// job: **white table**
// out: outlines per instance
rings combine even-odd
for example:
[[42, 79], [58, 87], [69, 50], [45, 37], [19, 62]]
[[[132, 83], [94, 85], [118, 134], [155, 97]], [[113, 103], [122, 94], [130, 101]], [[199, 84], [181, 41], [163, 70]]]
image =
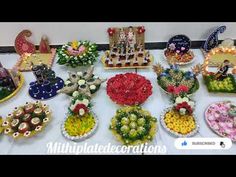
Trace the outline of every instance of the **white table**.
[[[18, 141], [14, 141], [13, 138], [3, 135], [0, 136], [0, 154], [47, 154], [48, 150], [47, 145], [50, 142], [57, 142], [60, 146], [63, 143], [68, 143], [72, 146], [85, 144], [92, 145], [96, 143], [103, 145], [110, 143], [113, 145], [120, 145], [112, 134], [108, 128], [110, 123], [111, 118], [115, 113], [119, 106], [110, 100], [106, 93], [106, 83], [103, 83], [99, 91], [94, 96], [92, 100], [94, 106], [92, 109], [98, 117], [99, 121], [99, 126], [95, 134], [87, 140], [81, 142], [75, 143], [68, 140], [63, 137], [60, 130], [62, 122], [65, 118], [70, 100], [68, 96], [64, 94], [60, 94], [53, 98], [45, 101], [53, 112], [53, 117], [52, 121], [43, 132], [32, 138]], [[198, 119], [200, 126], [200, 131], [195, 137], [219, 137], [209, 129], [204, 119], [204, 112], [209, 104], [216, 101], [229, 100], [235, 100], [235, 95], [229, 94], [213, 94], [208, 92], [203, 82], [202, 76], [198, 76], [200, 83], [200, 88], [194, 96], [194, 97], [197, 102], [195, 113]], [[145, 70], [138, 70], [137, 73], [142, 75], [151, 81], [153, 88], [153, 93], [142, 106], [144, 108], [150, 111], [152, 115], [160, 119], [160, 115], [164, 108], [170, 105], [169, 97], [160, 90], [156, 81], [156, 75], [150, 68]], [[161, 126], [158, 121], [158, 131], [155, 139], [151, 144], [165, 145], [167, 149], [167, 154], [236, 154], [236, 146], [234, 143], [231, 149], [227, 150], [177, 150], [174, 146], [174, 142], [175, 138], [169, 135]], [[27, 101], [34, 101], [28, 94], [29, 83], [36, 80], [31, 72], [24, 72], [25, 84], [19, 93], [14, 97], [6, 102], [0, 104], [0, 115], [4, 117], [13, 110], [14, 107], [24, 104]], [[135, 69], [108, 70], [104, 70], [100, 60], [95, 65], [95, 74], [102, 78], [109, 78], [119, 73], [131, 72], [135, 72]], [[17, 54], [0, 54], [0, 62], [7, 68], [12, 68], [19, 57]], [[69, 78], [68, 77], [67, 71], [76, 71], [76, 69], [72, 69], [56, 64], [57, 57], [53, 65], [53, 70], [57, 73], [55, 74], [63, 79]], [[163, 50], [151, 50], [150, 52], [154, 55], [155, 63], [159, 61], [163, 66], [167, 67], [168, 65], [163, 56]], [[194, 50], [196, 59], [193, 63], [181, 68], [188, 69], [198, 63], [203, 63], [203, 56], [200, 50]]]

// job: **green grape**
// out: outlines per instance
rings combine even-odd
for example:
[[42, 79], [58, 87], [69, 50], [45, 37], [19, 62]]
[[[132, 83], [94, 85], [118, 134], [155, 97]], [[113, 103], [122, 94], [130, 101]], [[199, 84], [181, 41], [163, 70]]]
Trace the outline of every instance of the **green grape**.
[[137, 124], [140, 126], [143, 126], [145, 123], [145, 119], [144, 118], [140, 118], [137, 120]]
[[137, 123], [135, 122], [131, 122], [129, 125], [130, 128], [135, 129], [137, 127]]
[[123, 117], [121, 120], [121, 124], [124, 125], [128, 125], [130, 121], [129, 120], [127, 117]]
[[121, 130], [122, 133], [127, 134], [128, 133], [130, 129], [127, 125], [123, 125], [120, 130]]
[[135, 114], [131, 114], [129, 118], [130, 118], [130, 121], [136, 121], [137, 120], [137, 116]]

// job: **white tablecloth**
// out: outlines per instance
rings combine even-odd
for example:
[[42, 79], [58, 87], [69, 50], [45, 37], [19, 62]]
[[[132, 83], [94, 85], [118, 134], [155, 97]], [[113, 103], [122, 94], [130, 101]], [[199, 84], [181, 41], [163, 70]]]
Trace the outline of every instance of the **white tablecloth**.
[[[47, 145], [49, 142], [68, 143], [74, 147], [75, 143], [68, 140], [63, 137], [60, 130], [61, 124], [66, 115], [70, 101], [69, 97], [64, 94], [60, 94], [53, 98], [45, 101], [53, 112], [53, 119], [43, 132], [32, 138], [18, 141], [14, 141], [12, 138], [5, 135], [0, 135], [0, 154], [47, 154], [48, 150]], [[120, 107], [110, 100], [106, 93], [106, 83], [103, 83], [99, 91], [94, 96], [92, 100], [94, 106], [92, 109], [98, 117], [99, 121], [99, 126], [95, 134], [87, 140], [76, 143], [76, 145], [82, 145], [85, 143], [92, 145], [96, 143], [103, 145], [110, 143], [113, 145], [120, 145], [112, 134], [108, 128], [111, 118], [119, 107]], [[196, 137], [219, 137], [209, 129], [204, 119], [204, 112], [208, 105], [213, 102], [225, 100], [235, 100], [235, 95], [231, 94], [213, 94], [208, 92], [203, 82], [201, 74], [199, 77], [200, 84], [200, 88], [194, 96], [196, 103], [196, 108], [195, 113], [200, 125], [200, 129]], [[153, 93], [141, 107], [150, 111], [152, 115], [160, 119], [160, 115], [164, 108], [170, 105], [169, 97], [160, 90], [156, 82], [156, 74], [150, 69], [143, 70], [138, 70], [137, 73], [142, 75], [151, 81], [153, 88]], [[236, 146], [234, 143], [231, 149], [227, 150], [177, 150], [174, 145], [175, 138], [171, 136], [161, 127], [158, 121], [158, 131], [156, 137], [152, 143], [152, 144], [165, 145], [167, 149], [167, 154], [236, 154]], [[27, 101], [34, 101], [28, 94], [29, 83], [36, 80], [31, 72], [24, 72], [25, 84], [19, 93], [14, 97], [6, 102], [0, 104], [0, 115], [4, 117], [13, 110], [14, 107], [24, 104]], [[95, 74], [102, 78], [109, 78], [119, 73], [131, 72], [135, 72], [135, 69], [112, 70], [104, 70], [100, 60], [95, 65]], [[17, 54], [0, 54], [0, 62], [7, 68], [12, 68], [19, 57]], [[76, 71], [76, 69], [67, 68], [67, 67], [56, 64], [57, 57], [53, 65], [53, 70], [57, 73], [55, 74], [63, 79], [69, 78], [68, 77], [67, 71]], [[163, 66], [167, 67], [168, 65], [163, 56], [163, 50], [151, 50], [150, 52], [154, 55], [155, 63], [159, 61]], [[203, 56], [200, 50], [193, 50], [195, 55], [195, 61], [191, 64], [181, 68], [185, 69], [189, 69], [196, 64], [203, 62]], [[100, 51], [100, 55], [104, 54]]]

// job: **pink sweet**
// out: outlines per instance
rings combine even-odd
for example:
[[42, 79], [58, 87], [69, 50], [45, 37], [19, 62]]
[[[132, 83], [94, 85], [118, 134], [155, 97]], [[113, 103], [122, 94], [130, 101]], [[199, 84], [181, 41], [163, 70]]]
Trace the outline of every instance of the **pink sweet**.
[[208, 120], [213, 121], [216, 119], [215, 117], [210, 114], [211, 115], [207, 115], [209, 116], [208, 119]]

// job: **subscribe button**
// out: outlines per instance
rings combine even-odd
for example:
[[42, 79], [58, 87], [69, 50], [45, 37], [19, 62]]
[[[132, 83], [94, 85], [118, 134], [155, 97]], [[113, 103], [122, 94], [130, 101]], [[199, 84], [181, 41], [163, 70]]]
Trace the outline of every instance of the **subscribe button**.
[[178, 149], [213, 149], [225, 150], [230, 149], [232, 145], [232, 141], [228, 138], [177, 138], [175, 142], [175, 147]]

